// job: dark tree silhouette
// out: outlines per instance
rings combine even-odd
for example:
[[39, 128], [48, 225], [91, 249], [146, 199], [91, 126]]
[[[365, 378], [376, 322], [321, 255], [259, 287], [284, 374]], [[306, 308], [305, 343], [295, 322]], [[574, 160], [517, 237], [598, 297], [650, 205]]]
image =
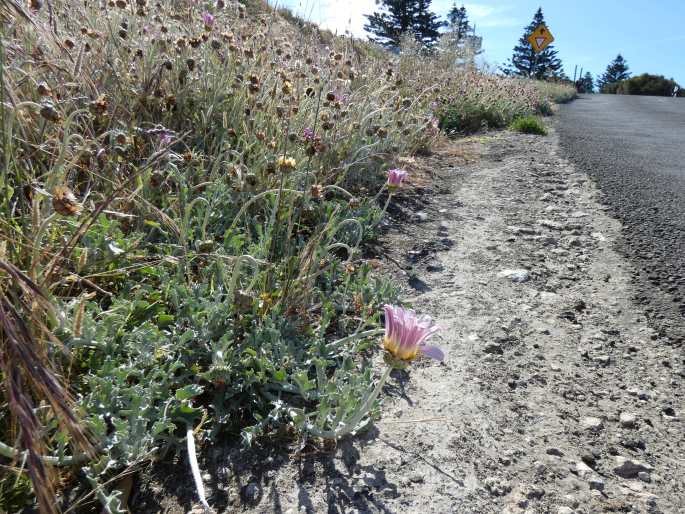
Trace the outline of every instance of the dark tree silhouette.
[[397, 49], [404, 34], [410, 31], [416, 40], [426, 47], [432, 47], [440, 36], [439, 29], [445, 25], [430, 9], [431, 0], [382, 0], [379, 11], [367, 16], [368, 22], [363, 28], [371, 34], [370, 39], [390, 49]]

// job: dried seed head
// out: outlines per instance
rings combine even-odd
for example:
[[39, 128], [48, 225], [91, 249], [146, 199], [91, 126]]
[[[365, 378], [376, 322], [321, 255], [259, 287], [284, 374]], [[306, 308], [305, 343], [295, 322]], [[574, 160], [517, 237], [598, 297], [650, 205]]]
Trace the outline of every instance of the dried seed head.
[[75, 47], [75, 43], [70, 39], [68, 38], [64, 40], [64, 45], [66, 48], [71, 50], [72, 49]]
[[53, 195], [52, 204], [55, 211], [64, 216], [76, 216], [81, 213], [82, 207], [78, 202], [72, 191], [67, 186], [57, 186], [53, 191]]
[[41, 107], [40, 114], [43, 118], [49, 121], [56, 123], [62, 119], [60, 114], [51, 103], [46, 103]]
[[334, 92], [328, 92], [326, 96], [326, 100], [330, 102], [334, 102], [336, 100], [336, 96]]
[[312, 198], [318, 199], [322, 197], [323, 193], [323, 186], [319, 184], [313, 184], [310, 189], [310, 191]]
[[125, 9], [127, 6], [127, 2], [124, 0], [116, 0], [115, 3], [116, 7], [123, 9]]
[[297, 164], [294, 158], [283, 155], [278, 158], [276, 162], [277, 167], [282, 171], [287, 171], [295, 169]]
[[52, 96], [52, 91], [51, 89], [45, 81], [41, 82], [37, 85], [37, 93], [41, 96], [43, 97]]

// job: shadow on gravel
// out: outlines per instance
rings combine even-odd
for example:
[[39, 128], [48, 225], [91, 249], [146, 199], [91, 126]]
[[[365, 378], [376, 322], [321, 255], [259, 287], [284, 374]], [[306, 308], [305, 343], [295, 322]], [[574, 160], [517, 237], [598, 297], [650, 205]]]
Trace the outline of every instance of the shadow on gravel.
[[[359, 462], [362, 449], [378, 439], [378, 428], [372, 427], [355, 438], [348, 438], [333, 446], [306, 444], [298, 449], [294, 440], [269, 441], [265, 447], [240, 450], [234, 447], [212, 448], [205, 451], [205, 461], [201, 463], [208, 501], [215, 512], [228, 512], [243, 508], [268, 505], [271, 513], [281, 514], [285, 512], [283, 505], [291, 505], [296, 501], [300, 512], [311, 514], [324, 512], [311, 496], [316, 492], [316, 497], [326, 497], [327, 513], [341, 514], [353, 507], [362, 511], [389, 512], [382, 499], [399, 497], [398, 485], [389, 481], [382, 466], [361, 466]], [[183, 454], [161, 464], [152, 465], [141, 474], [150, 478], [140, 485], [130, 504], [131, 512], [159, 513], [164, 512], [170, 514], [196, 512], [197, 496], [187, 460]], [[289, 478], [296, 486], [286, 500], [274, 477], [293, 461], [293, 476]], [[395, 384], [387, 390], [387, 394], [408, 399], [404, 387], [408, 380], [408, 374], [403, 371], [393, 372]]]

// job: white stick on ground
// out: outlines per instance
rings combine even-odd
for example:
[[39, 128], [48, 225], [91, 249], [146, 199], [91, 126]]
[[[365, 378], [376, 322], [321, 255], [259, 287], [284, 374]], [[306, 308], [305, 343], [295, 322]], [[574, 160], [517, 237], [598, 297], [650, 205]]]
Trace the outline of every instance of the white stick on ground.
[[187, 448], [189, 461], [191, 468], [198, 496], [200, 501], [206, 512], [211, 512], [211, 510], [205, 496], [204, 488], [197, 459], [193, 433], [192, 427], [187, 429]]

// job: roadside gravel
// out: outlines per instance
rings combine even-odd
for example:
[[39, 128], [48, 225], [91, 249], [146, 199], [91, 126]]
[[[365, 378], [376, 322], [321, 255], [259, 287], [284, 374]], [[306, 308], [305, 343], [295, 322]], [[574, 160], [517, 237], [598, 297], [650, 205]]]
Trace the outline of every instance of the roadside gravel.
[[[600, 512], [675, 513], [685, 511], [685, 446], [683, 435], [685, 365], [682, 354], [649, 326], [642, 307], [633, 303], [633, 265], [614, 249], [622, 227], [598, 201], [596, 185], [559, 155], [557, 134], [541, 137], [504, 133], [444, 145], [433, 155], [406, 163], [422, 196], [409, 196], [393, 212], [385, 242], [389, 272], [403, 274], [407, 297], [419, 311], [433, 315], [443, 327], [442, 343], [448, 354], [444, 364], [420, 360], [405, 373], [396, 373], [387, 387], [382, 419], [366, 434], [333, 447], [314, 446], [301, 449], [292, 441], [244, 454], [233, 448], [207, 449], [202, 467], [208, 471], [209, 502], [220, 512], [271, 513], [591, 513]], [[169, 480], [148, 485], [139, 495], [138, 512], [189, 512], [193, 485]]]

